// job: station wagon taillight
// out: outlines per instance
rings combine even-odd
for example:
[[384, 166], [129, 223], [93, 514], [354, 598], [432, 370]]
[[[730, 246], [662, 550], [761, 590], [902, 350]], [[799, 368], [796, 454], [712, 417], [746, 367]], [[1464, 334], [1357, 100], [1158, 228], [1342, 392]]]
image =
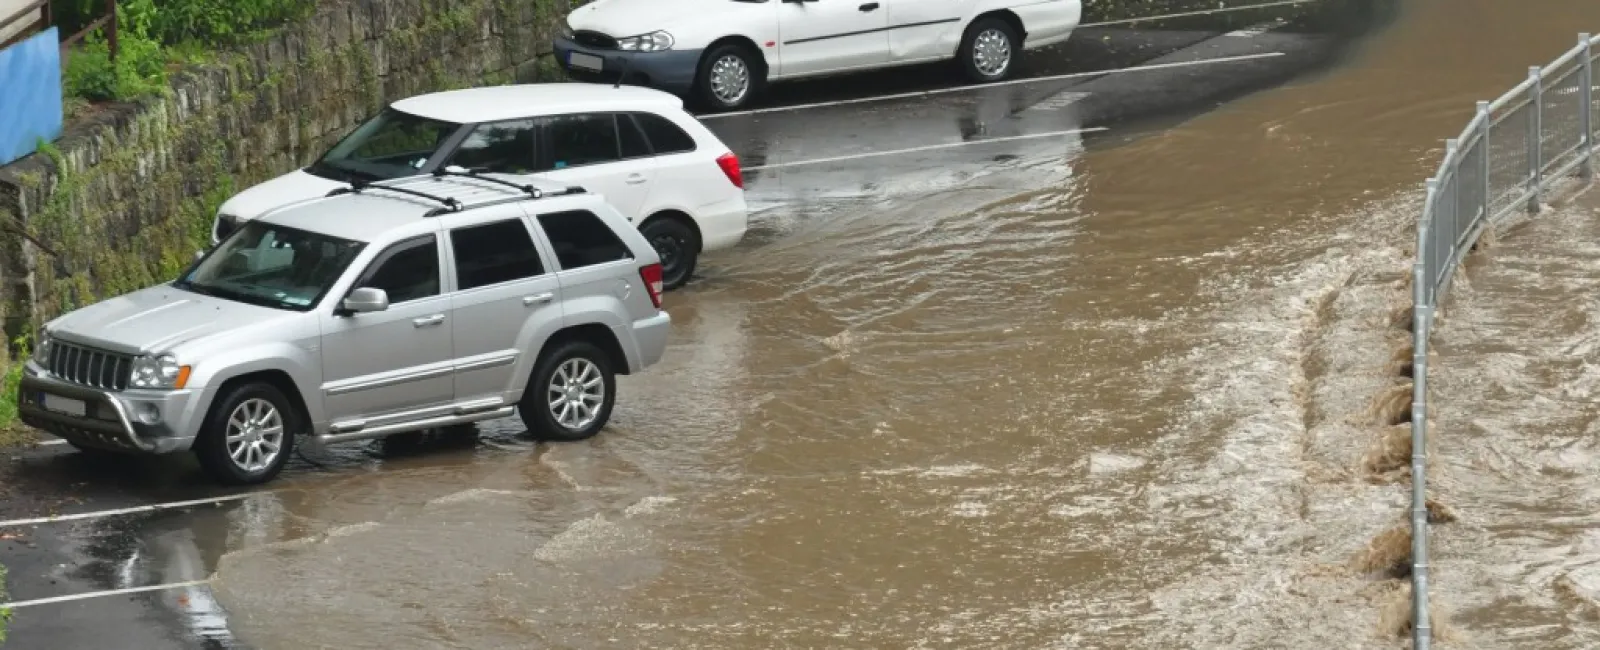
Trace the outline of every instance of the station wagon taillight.
[[660, 309], [662, 305], [663, 277], [663, 270], [661, 264], [655, 263], [640, 268], [640, 274], [655, 307]]
[[739, 159], [734, 153], [729, 152], [717, 157], [716, 162], [720, 168], [733, 185], [743, 190], [742, 172]]

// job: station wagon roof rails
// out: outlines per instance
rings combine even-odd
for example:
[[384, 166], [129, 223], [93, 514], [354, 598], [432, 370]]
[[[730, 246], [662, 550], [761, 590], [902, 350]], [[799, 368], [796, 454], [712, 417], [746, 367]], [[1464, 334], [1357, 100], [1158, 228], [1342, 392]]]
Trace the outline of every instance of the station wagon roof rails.
[[430, 211], [424, 216], [431, 217], [443, 213], [460, 211], [463, 207], [460, 201], [452, 197], [444, 197], [406, 188], [380, 184], [372, 182], [353, 180], [348, 186], [334, 189], [328, 192], [325, 196], [330, 197], [360, 192], [366, 189], [381, 189], [419, 197], [441, 203], [444, 207]]

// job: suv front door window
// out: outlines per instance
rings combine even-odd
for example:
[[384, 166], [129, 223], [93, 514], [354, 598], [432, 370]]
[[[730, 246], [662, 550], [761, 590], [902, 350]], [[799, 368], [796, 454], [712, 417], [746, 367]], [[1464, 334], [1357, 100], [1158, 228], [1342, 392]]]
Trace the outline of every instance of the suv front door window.
[[[453, 319], [449, 317], [449, 297], [440, 293], [440, 256], [437, 236], [430, 234], [402, 241], [388, 247], [371, 262], [351, 288], [371, 287], [387, 291], [390, 303], [387, 310], [344, 315], [335, 305], [322, 311], [323, 398], [329, 416], [334, 420], [367, 419], [369, 426], [383, 423], [382, 416], [429, 408], [446, 408], [453, 399], [452, 344]], [[410, 419], [418, 416], [413, 413], [403, 416]]]
[[[584, 113], [553, 116], [541, 118], [543, 147], [545, 159], [541, 175], [556, 182], [583, 186], [594, 192], [603, 194], [624, 216], [636, 221], [649, 194], [655, 172], [655, 159], [648, 155], [640, 155], [638, 131], [631, 132], [625, 143], [618, 128], [637, 129], [626, 116], [609, 113]], [[625, 148], [631, 157], [624, 157]]]
[[498, 398], [515, 401], [516, 395], [510, 393], [516, 378], [513, 373], [522, 354], [538, 354], [533, 342], [541, 341], [562, 327], [561, 286], [539, 253], [525, 218], [516, 217], [498, 221], [451, 228], [449, 237], [458, 288], [451, 298], [455, 362], [458, 369], [455, 381], [455, 398], [459, 403]]

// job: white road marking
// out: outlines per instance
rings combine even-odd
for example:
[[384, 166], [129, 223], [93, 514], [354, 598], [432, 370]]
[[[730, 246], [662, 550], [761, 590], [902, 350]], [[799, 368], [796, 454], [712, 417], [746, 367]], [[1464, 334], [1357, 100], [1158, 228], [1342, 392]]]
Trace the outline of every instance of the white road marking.
[[54, 446], [67, 444], [66, 439], [55, 438], [38, 441], [37, 446]]
[[0, 521], [0, 528], [53, 523], [78, 520], [101, 518], [120, 515], [157, 511], [178, 508], [222, 503], [243, 500], [257, 495], [271, 494], [270, 490], [193, 500], [154, 504], [135, 507], [51, 516]]
[[790, 106], [784, 106], [696, 116], [700, 121], [747, 115], [800, 110], [934, 95], [947, 93], [976, 91], [988, 88], [1019, 84], [1098, 76], [1218, 63], [1226, 63], [1282, 56], [1284, 52], [1275, 51], [1263, 53], [1164, 63], [1107, 70], [1064, 74], [1012, 80], [994, 83], [951, 87], [928, 90]]
[[1036, 103], [1023, 110], [1023, 112], [1046, 112], [1058, 110], [1077, 102], [1091, 95], [1091, 93], [1086, 93], [1067, 91], [1063, 91]]
[[66, 602], [102, 597], [177, 589], [208, 584], [211, 581], [207, 579], [175, 583], [113, 590], [90, 592], [0, 604], [0, 611], [11, 609]]
[[1303, 4], [1320, 1], [1318, 0], [1282, 0], [1280, 1], [1204, 10], [1160, 15], [1084, 24], [1079, 25], [1079, 28], [1153, 21], [1173, 18], [1215, 14], [1271, 7]]
[[892, 155], [983, 144], [1053, 137], [1102, 131], [1108, 130], [1105, 126], [1088, 128], [1046, 132], [1016, 136], [1011, 136], [923, 146], [901, 149], [853, 154], [798, 161], [777, 163], [743, 168], [746, 171], [753, 171], [818, 164], [873, 157]]

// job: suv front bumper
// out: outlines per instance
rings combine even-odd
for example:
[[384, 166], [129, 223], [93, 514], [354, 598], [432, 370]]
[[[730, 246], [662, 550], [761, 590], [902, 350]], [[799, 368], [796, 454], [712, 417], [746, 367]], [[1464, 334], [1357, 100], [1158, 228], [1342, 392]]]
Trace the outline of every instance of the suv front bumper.
[[188, 390], [170, 391], [127, 391], [115, 393], [64, 381], [49, 376], [29, 360], [18, 388], [18, 414], [23, 423], [60, 437], [80, 446], [114, 451], [153, 454], [169, 453], [189, 449], [194, 439], [187, 421], [193, 416], [189, 407], [196, 394]]

